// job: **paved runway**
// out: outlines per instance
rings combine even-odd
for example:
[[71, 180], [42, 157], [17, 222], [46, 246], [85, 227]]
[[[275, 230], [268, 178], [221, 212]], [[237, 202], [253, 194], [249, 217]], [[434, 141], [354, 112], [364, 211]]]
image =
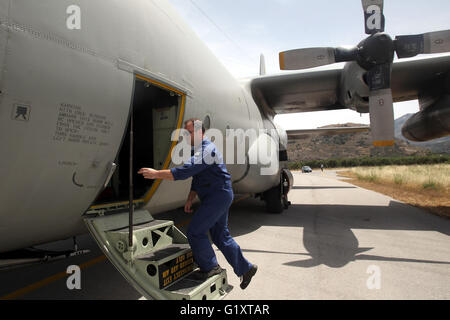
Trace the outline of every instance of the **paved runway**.
[[[309, 174], [294, 173], [295, 185], [290, 194], [291, 207], [281, 215], [266, 214], [263, 202], [256, 199], [248, 199], [233, 205], [230, 218], [230, 231], [248, 259], [260, 267], [250, 286], [243, 292], [239, 287], [239, 280], [218, 250], [219, 264], [228, 270], [229, 282], [235, 287], [226, 299], [250, 300], [321, 299], [450, 299], [450, 220], [434, 216], [413, 207], [403, 204], [383, 195], [354, 186], [336, 178], [335, 172], [315, 173]], [[102, 255], [92, 239], [88, 235], [78, 238], [81, 249], [92, 249], [90, 254], [41, 265], [36, 265], [9, 271], [0, 272], [0, 297], [20, 299], [141, 299], [141, 295], [134, 290]], [[66, 284], [67, 277], [66, 270], [69, 265], [81, 265], [81, 290], [68, 290]], [[186, 230], [190, 216], [180, 209], [161, 215], [157, 219], [173, 219], [182, 231]], [[48, 245], [52, 250], [72, 245], [70, 240]]]

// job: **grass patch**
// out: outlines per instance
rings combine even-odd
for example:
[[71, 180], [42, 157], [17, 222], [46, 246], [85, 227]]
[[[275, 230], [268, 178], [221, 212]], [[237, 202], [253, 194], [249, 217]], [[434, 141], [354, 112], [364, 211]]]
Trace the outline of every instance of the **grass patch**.
[[398, 174], [395, 174], [394, 177], [394, 182], [395, 184], [400, 186], [403, 185], [404, 181], [404, 177], [403, 179], [402, 175]]
[[440, 164], [436, 165], [389, 166], [375, 167], [361, 167], [348, 169], [338, 174], [342, 176], [352, 178], [350, 182], [361, 187], [385, 194], [393, 198], [412, 205], [425, 209], [441, 216], [450, 217], [450, 164]]
[[339, 168], [343, 167], [347, 168], [356, 167], [385, 166], [395, 165], [398, 166], [422, 165], [443, 164], [450, 164], [450, 154], [434, 154], [436, 155], [420, 156], [385, 157], [366, 157], [360, 158], [316, 160], [296, 162], [289, 162], [289, 169], [294, 170], [299, 170], [303, 166], [309, 166], [312, 168], [320, 168], [322, 164], [327, 168]]
[[436, 183], [432, 181], [430, 181], [423, 184], [423, 189], [427, 190], [428, 189], [437, 190], [438, 188], [438, 187]]
[[375, 183], [376, 182], [388, 184], [393, 184], [399, 186], [404, 186], [409, 189], [418, 191], [420, 190], [427, 189], [445, 192], [450, 189], [450, 164], [440, 164], [438, 165], [423, 165], [401, 166], [364, 167], [354, 168], [350, 169], [350, 172], [354, 173], [359, 180], [371, 182]]

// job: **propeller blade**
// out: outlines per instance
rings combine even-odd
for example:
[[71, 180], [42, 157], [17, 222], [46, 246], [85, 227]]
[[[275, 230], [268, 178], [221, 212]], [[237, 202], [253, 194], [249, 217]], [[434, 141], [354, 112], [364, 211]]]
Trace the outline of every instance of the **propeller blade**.
[[390, 88], [391, 84], [392, 63], [384, 63], [386, 64], [377, 65], [371, 69], [367, 73], [367, 83], [369, 87], [370, 91], [373, 91]]
[[395, 128], [392, 93], [391, 89], [382, 89], [380, 90], [371, 91], [369, 100], [371, 131], [373, 143], [375, 147], [393, 146], [395, 143]]
[[433, 32], [417, 35], [396, 36], [395, 45], [398, 58], [406, 58], [413, 57], [419, 54], [426, 54], [441, 53], [450, 52], [450, 30], [443, 31]]
[[362, 0], [362, 3], [364, 11], [365, 19], [364, 18], [365, 24], [365, 30], [366, 34], [371, 35], [380, 32], [384, 32], [385, 28], [385, 18], [383, 13], [384, 7], [384, 0]]
[[395, 129], [392, 91], [390, 87], [391, 83], [392, 63], [386, 63], [375, 66], [367, 72], [367, 82], [370, 90], [369, 101], [369, 107], [371, 127], [372, 138], [374, 146], [380, 147], [385, 146], [391, 146], [395, 144]]
[[300, 49], [287, 51], [279, 53], [280, 65], [280, 70], [295, 70], [311, 68], [335, 63], [337, 61], [335, 59], [334, 48], [309, 48], [307, 49]]

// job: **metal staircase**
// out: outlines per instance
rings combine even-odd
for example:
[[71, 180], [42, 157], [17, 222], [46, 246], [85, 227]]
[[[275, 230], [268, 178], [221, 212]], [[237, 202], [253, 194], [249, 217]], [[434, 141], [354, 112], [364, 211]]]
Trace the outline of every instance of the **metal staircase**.
[[129, 247], [129, 216], [128, 212], [97, 216], [86, 216], [85, 221], [89, 230], [107, 257], [125, 278], [142, 294], [148, 299], [165, 300], [213, 300], [222, 299], [233, 289], [228, 283], [226, 271], [202, 281], [195, 280], [194, 273], [199, 272], [186, 237], [171, 221], [156, 220], [145, 210], [134, 211], [133, 220], [133, 246]]

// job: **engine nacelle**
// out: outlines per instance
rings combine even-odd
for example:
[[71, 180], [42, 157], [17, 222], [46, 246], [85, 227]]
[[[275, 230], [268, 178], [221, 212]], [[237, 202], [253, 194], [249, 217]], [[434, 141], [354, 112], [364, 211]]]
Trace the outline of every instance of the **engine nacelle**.
[[360, 113], [369, 113], [369, 89], [364, 78], [367, 71], [362, 68], [355, 62], [351, 62], [346, 64], [342, 73], [340, 99], [341, 104], [345, 106], [350, 109], [354, 110]]
[[450, 135], [450, 94], [445, 94], [434, 104], [413, 115], [405, 124], [402, 129], [403, 136], [409, 140], [420, 142], [436, 139]]

